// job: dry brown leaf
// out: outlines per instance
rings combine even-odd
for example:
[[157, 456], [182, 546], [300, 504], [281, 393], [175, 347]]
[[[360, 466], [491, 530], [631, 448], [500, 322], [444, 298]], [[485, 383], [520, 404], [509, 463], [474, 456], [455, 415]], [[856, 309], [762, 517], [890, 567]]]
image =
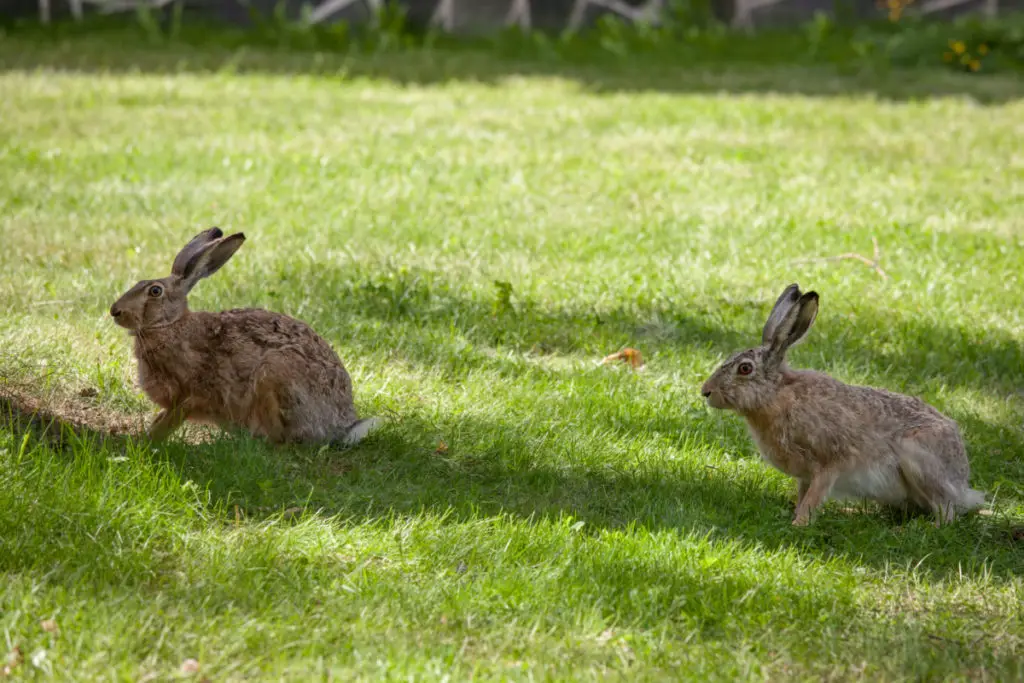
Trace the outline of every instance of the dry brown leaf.
[[333, 461], [328, 467], [329, 473], [333, 476], [341, 476], [352, 470], [352, 467], [350, 463], [345, 461]]
[[184, 661], [181, 666], [181, 672], [185, 674], [197, 674], [200, 670], [200, 663], [196, 659], [190, 658]]
[[45, 619], [40, 622], [40, 625], [43, 630], [47, 632], [56, 634], [58, 631], [58, 627], [56, 621], [52, 619]]
[[621, 351], [607, 356], [602, 359], [602, 364], [607, 364], [616, 361], [621, 361], [628, 364], [634, 369], [638, 369], [644, 365], [644, 361], [641, 352], [636, 349], [627, 347]]
[[2, 671], [4, 676], [10, 676], [16, 668], [22, 664], [24, 660], [23, 654], [20, 646], [15, 646], [7, 656], [5, 665]]
[[441, 440], [435, 450], [435, 454], [443, 454], [448, 452], [448, 447], [447, 443]]

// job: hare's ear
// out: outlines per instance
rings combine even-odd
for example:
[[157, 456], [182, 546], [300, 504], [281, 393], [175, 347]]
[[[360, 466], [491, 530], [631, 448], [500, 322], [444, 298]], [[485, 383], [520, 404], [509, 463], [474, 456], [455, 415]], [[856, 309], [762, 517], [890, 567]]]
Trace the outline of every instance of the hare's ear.
[[186, 291], [190, 291], [199, 280], [210, 276], [225, 264], [241, 246], [245, 240], [244, 233], [237, 233], [232, 235], [213, 240], [199, 247], [185, 264], [180, 274]]
[[798, 285], [794, 283], [785, 288], [777, 300], [765, 324], [762, 334], [762, 343], [766, 344], [770, 343], [774, 336], [775, 332], [787, 315], [800, 299], [801, 295]]
[[787, 346], [790, 347], [800, 342], [806, 335], [816, 319], [819, 306], [819, 297], [816, 292], [812, 291], [802, 295], [799, 300], [799, 312], [794, 323], [790, 329], [787, 339]]
[[189, 262], [207, 245], [223, 237], [223, 232], [217, 227], [212, 227], [198, 234], [179, 252], [174, 261], [172, 267], [172, 274], [180, 277], [184, 277], [184, 271]]
[[815, 321], [818, 310], [819, 298], [816, 292], [812, 291], [801, 295], [795, 304], [791, 306], [783, 318], [775, 328], [769, 342], [768, 358], [775, 363], [781, 362], [789, 348], [799, 342], [807, 333]]

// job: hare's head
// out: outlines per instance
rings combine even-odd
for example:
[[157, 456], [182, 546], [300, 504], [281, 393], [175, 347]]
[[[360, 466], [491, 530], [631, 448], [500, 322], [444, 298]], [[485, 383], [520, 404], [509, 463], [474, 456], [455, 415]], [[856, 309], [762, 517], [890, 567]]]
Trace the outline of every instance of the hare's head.
[[813, 291], [801, 294], [798, 285], [792, 284], [785, 289], [774, 306], [763, 329], [762, 345], [736, 353], [719, 367], [703, 385], [701, 390], [709, 405], [714, 408], [735, 410], [742, 413], [755, 410], [768, 404], [775, 394], [782, 380], [786, 354], [789, 348], [800, 341], [812, 326], [818, 312], [818, 295]]
[[129, 330], [136, 331], [168, 325], [180, 319], [188, 310], [187, 295], [199, 280], [212, 274], [225, 264], [246, 239], [242, 232], [225, 237], [219, 228], [213, 227], [195, 236], [179, 253], [173, 263], [170, 275], [163, 278], [140, 281], [121, 296], [110, 308], [110, 313], [117, 324]]

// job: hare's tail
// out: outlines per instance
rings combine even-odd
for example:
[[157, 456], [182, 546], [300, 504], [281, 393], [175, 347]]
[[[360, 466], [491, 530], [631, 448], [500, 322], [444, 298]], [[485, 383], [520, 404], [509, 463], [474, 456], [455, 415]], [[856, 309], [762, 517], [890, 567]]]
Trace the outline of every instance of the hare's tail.
[[975, 510], [982, 507], [986, 501], [985, 495], [983, 492], [967, 488], [962, 494], [959, 502], [959, 506], [966, 511]]
[[377, 417], [359, 419], [349, 427], [339, 440], [343, 444], [349, 446], [354, 445], [363, 439], [372, 431], [380, 425], [381, 419]]

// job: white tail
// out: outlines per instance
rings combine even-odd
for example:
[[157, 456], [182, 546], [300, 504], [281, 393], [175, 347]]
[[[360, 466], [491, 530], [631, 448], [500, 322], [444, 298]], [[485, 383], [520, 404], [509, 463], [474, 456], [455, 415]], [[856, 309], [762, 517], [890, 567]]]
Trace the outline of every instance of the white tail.
[[966, 489], [963, 494], [959, 505], [965, 510], [974, 510], [983, 506], [986, 502], [985, 495], [983, 492], [971, 489]]
[[360, 419], [350, 426], [341, 441], [346, 445], [354, 445], [364, 438], [382, 422], [379, 417]]

